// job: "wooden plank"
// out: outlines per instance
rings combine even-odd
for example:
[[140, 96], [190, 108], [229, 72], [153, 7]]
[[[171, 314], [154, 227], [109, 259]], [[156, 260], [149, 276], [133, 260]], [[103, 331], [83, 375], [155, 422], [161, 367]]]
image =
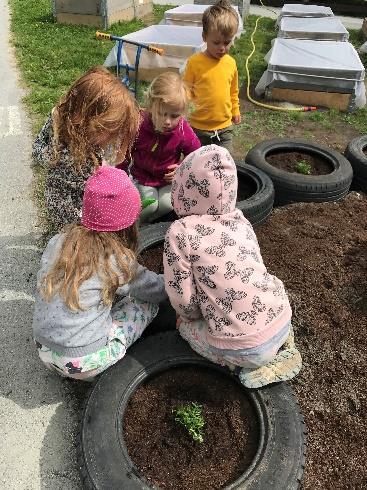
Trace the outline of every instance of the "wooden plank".
[[131, 5], [131, 7], [118, 11], [119, 12], [108, 13], [108, 25], [110, 25], [116, 22], [121, 21], [129, 21], [133, 19], [134, 17], [134, 9]]
[[349, 110], [351, 94], [328, 92], [323, 92], [299, 90], [292, 89], [278, 88], [273, 87], [271, 90], [271, 98], [275, 100], [285, 101], [309, 106], [313, 106], [331, 108], [343, 111], [347, 111]]
[[116, 12], [108, 12], [108, 26], [116, 22], [123, 20], [128, 21], [133, 19], [136, 12], [136, 18], [140, 18], [152, 13], [153, 11], [153, 6], [152, 2], [151, 2], [140, 5], [137, 5], [135, 11], [133, 6]]
[[364, 18], [364, 20], [362, 26], [362, 33], [365, 40], [367, 40], [367, 18]]
[[99, 15], [101, 11], [101, 0], [55, 0], [55, 7], [56, 13], [71, 13], [87, 15]]
[[65, 24], [87, 25], [90, 26], [103, 27], [104, 25], [103, 19], [100, 15], [96, 16], [97, 15], [88, 15], [69, 13], [57, 13], [56, 18], [57, 22]]
[[106, 0], [106, 7], [108, 15], [112, 15], [116, 13], [116, 14], [120, 11], [125, 10], [129, 8], [134, 7], [134, 1], [132, 0]]

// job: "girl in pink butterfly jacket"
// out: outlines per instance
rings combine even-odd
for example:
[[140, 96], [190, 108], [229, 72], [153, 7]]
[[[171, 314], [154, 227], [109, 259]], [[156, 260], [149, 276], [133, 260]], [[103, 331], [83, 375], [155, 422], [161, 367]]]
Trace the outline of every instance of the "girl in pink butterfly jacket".
[[237, 187], [237, 175], [235, 163], [227, 150], [214, 144], [197, 150], [187, 157], [176, 171], [172, 185], [172, 202], [174, 210], [182, 218], [172, 223], [166, 234], [164, 252], [164, 271], [166, 291], [177, 314], [177, 326], [182, 337], [189, 342], [194, 351], [214, 362], [234, 369], [238, 367], [240, 379], [245, 386], [255, 388], [274, 382], [288, 380], [295, 376], [301, 368], [301, 355], [295, 346], [291, 323], [292, 311], [282, 282], [266, 270], [255, 234], [250, 223], [236, 207]]

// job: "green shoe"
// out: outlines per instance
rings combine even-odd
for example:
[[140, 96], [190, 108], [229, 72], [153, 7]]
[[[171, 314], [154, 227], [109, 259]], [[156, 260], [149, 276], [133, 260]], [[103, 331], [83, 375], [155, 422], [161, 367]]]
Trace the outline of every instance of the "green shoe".
[[298, 374], [302, 366], [302, 360], [300, 352], [294, 347], [292, 347], [279, 352], [271, 362], [266, 365], [256, 369], [247, 369], [243, 368], [239, 374], [239, 378], [242, 384], [248, 388], [258, 388], [273, 383], [290, 380]]

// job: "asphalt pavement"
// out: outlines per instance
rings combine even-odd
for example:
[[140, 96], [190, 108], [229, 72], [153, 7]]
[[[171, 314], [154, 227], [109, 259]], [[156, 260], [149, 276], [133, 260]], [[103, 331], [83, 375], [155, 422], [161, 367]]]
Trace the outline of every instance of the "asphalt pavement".
[[81, 403], [84, 397], [85, 387], [47, 372], [40, 362], [33, 344], [31, 326], [34, 302], [35, 281], [41, 252], [35, 207], [31, 199], [32, 181], [32, 171], [30, 167], [30, 157], [32, 140], [30, 126], [22, 101], [25, 91], [21, 88], [13, 51], [9, 43], [9, 12], [6, 0], [0, 0], [0, 66], [1, 80], [0, 103], [0, 163], [1, 175], [0, 198], [0, 398], [0, 488], [7, 490], [39, 489], [58, 490], [77, 490], [81, 488], [76, 462], [76, 442], [78, 431], [77, 427]]

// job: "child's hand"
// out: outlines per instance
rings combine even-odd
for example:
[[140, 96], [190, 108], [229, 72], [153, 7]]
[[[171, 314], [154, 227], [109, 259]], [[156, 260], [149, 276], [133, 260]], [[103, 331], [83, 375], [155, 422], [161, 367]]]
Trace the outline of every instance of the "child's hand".
[[233, 124], [237, 125], [241, 123], [241, 115], [239, 114], [240, 115], [233, 116], [232, 119]]
[[164, 179], [167, 183], [171, 183], [173, 179], [175, 171], [178, 166], [179, 165], [175, 164], [168, 166], [167, 169], [172, 170], [164, 175]]

